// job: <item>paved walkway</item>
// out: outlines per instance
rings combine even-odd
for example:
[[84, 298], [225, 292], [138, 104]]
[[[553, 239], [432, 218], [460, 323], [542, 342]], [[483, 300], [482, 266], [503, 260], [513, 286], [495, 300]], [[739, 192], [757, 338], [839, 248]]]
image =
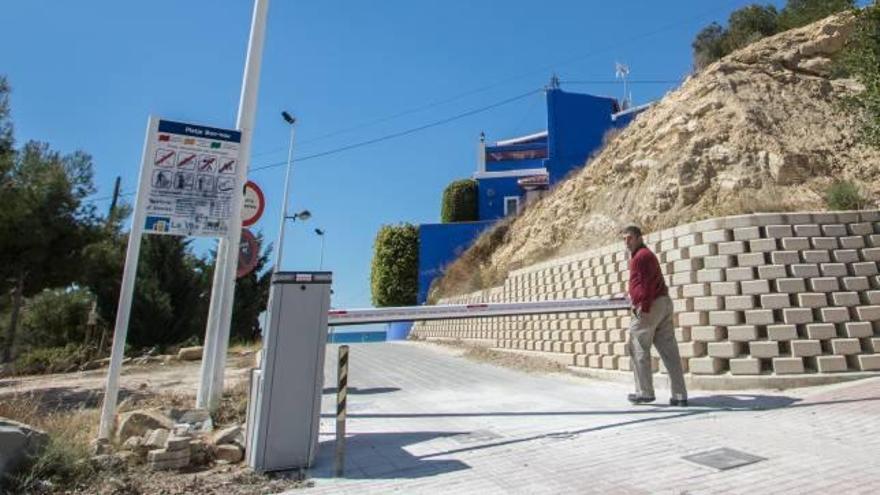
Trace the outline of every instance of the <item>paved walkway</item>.
[[[876, 493], [880, 482], [880, 379], [781, 392], [691, 392], [691, 407], [631, 406], [624, 400], [629, 386], [564, 375], [529, 374], [459, 358], [459, 351], [418, 343], [353, 344], [351, 352], [349, 411], [346, 472], [344, 478], [333, 478], [334, 423], [332, 386], [335, 382], [335, 346], [329, 350], [321, 431], [321, 448], [311, 475], [316, 485], [308, 493], [497, 493], [546, 494], [580, 493], [690, 493]], [[766, 459], [729, 470], [710, 469], [681, 458], [723, 446]], [[668, 391], [658, 389], [658, 398], [666, 399]]]

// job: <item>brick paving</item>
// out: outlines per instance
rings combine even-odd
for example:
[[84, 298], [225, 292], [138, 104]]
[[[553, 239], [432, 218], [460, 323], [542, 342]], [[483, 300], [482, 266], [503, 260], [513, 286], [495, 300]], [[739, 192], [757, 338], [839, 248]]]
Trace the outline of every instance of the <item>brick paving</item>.
[[[315, 482], [312, 493], [517, 493], [528, 494], [589, 493], [689, 493], [876, 493], [880, 480], [880, 377], [836, 385], [780, 391], [691, 392], [691, 408], [666, 407], [667, 390], [658, 389], [658, 405], [632, 406], [625, 401], [630, 385], [564, 375], [530, 374], [461, 358], [457, 350], [410, 342], [352, 345], [346, 470], [343, 478], [333, 478], [334, 422], [332, 390], [325, 393], [321, 429], [321, 448], [310, 476]], [[767, 459], [761, 462], [725, 471], [690, 463], [681, 457], [724, 446]], [[325, 388], [335, 384], [335, 347], [328, 350]]]

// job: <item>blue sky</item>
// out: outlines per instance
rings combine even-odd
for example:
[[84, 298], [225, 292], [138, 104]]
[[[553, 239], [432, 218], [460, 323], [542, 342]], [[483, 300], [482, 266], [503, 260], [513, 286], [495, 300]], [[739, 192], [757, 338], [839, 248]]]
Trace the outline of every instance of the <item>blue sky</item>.
[[[696, 32], [712, 20], [725, 21], [730, 11], [751, 2], [740, 0], [522, 1], [320, 1], [272, 0], [269, 11], [251, 169], [285, 162], [289, 129], [279, 115], [285, 109], [298, 116], [296, 156], [303, 157], [437, 121], [543, 87], [555, 71], [564, 90], [621, 96], [620, 84], [573, 84], [564, 81], [613, 80], [615, 61], [630, 65], [632, 80], [681, 80], [691, 68], [690, 44]], [[0, 29], [0, 71], [13, 84], [12, 107], [17, 140], [42, 139], [63, 152], [82, 149], [95, 156], [98, 208], [107, 208], [115, 176], [122, 176], [123, 192], [134, 192], [147, 115], [222, 127], [234, 127], [253, 1], [247, 0], [152, 0], [148, 2], [19, 0], [4, 3]], [[441, 192], [450, 181], [469, 176], [476, 168], [476, 144], [481, 130], [492, 140], [543, 130], [544, 122], [543, 94], [536, 94], [498, 108], [403, 137], [294, 164], [291, 209], [309, 208], [312, 219], [288, 226], [284, 269], [317, 269], [321, 243], [312, 230], [316, 227], [326, 230], [325, 268], [335, 271], [335, 307], [369, 306], [369, 274], [374, 234], [382, 224], [402, 222], [426, 223], [439, 221]], [[256, 228], [273, 242], [276, 237], [285, 167], [275, 166], [250, 173], [266, 194], [269, 206]], [[632, 91], [636, 105], [660, 97], [675, 84], [633, 84]], [[198, 249], [207, 249], [212, 243], [200, 240]]]

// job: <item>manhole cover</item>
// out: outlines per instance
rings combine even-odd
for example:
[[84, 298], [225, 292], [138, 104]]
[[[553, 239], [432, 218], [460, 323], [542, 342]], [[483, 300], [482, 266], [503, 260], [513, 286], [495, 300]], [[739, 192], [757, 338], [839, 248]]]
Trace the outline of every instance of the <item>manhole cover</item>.
[[471, 432], [455, 435], [450, 437], [459, 442], [466, 444], [484, 442], [502, 438], [501, 435], [488, 430], [479, 430]]
[[686, 456], [682, 459], [698, 464], [714, 468], [720, 470], [726, 470], [735, 468], [766, 460], [765, 458], [728, 448], [719, 448], [699, 453]]

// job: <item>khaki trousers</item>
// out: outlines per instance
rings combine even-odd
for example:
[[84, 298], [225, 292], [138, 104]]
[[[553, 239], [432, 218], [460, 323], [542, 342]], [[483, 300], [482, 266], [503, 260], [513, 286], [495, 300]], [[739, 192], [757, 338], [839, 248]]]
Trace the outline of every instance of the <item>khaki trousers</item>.
[[661, 296], [653, 302], [648, 312], [635, 311], [629, 330], [630, 336], [630, 354], [634, 376], [636, 393], [645, 397], [654, 397], [653, 376], [650, 351], [653, 344], [656, 348], [668, 373], [671, 386], [672, 396], [677, 399], [687, 399], [687, 394], [679, 352], [674, 332], [673, 315], [673, 305], [671, 299], [667, 296]]

